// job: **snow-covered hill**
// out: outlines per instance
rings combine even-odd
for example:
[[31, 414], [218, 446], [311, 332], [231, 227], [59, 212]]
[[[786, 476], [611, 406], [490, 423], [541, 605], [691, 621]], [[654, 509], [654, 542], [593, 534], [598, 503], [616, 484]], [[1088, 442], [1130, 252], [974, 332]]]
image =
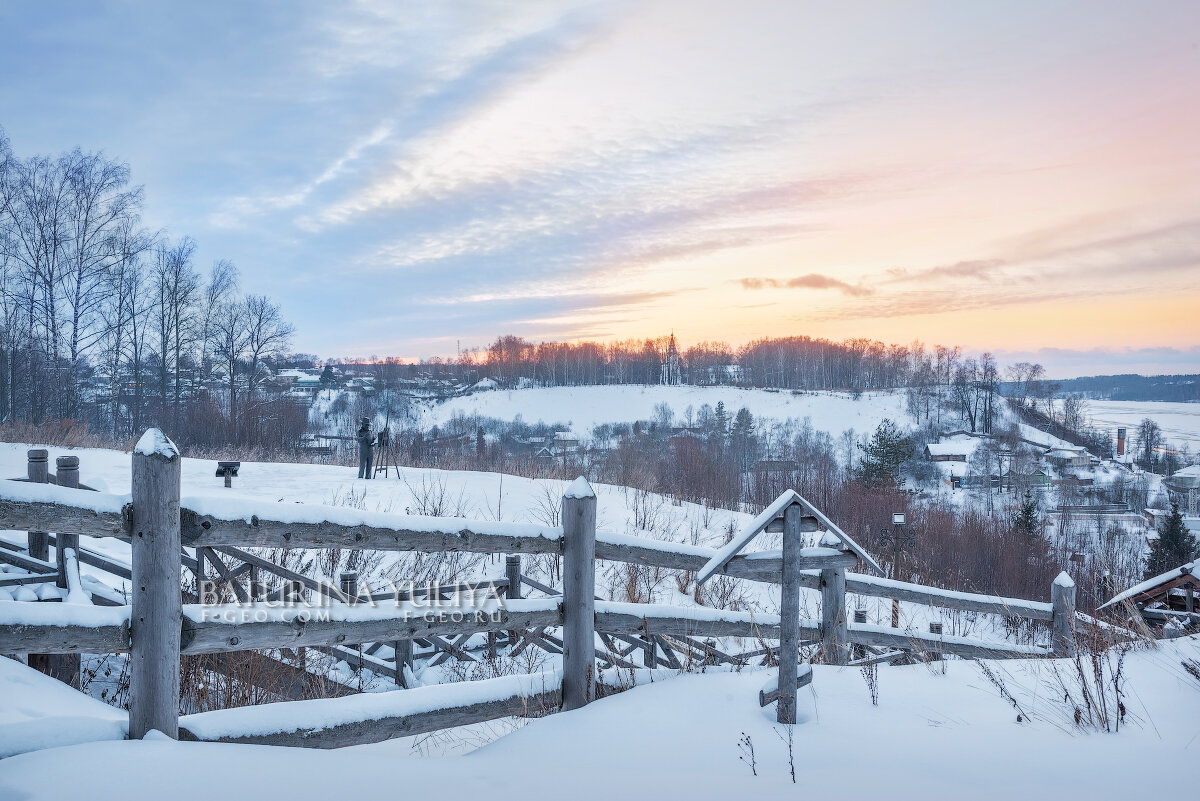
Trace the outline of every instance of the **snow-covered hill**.
[[[773, 708], [759, 709], [756, 695], [773, 671], [713, 672], [664, 678], [573, 711], [535, 720], [463, 756], [420, 758], [430, 750], [471, 750], [479, 733], [460, 730], [326, 752], [263, 746], [176, 742], [160, 737], [137, 741], [109, 740], [27, 753], [0, 761], [0, 798], [141, 801], [207, 799], [219, 785], [251, 798], [313, 798], [395, 791], [405, 797], [430, 798], [447, 794], [481, 798], [561, 797], [581, 801], [632, 796], [699, 799], [833, 797], [1018, 799], [1118, 799], [1194, 797], [1200, 778], [1195, 767], [1200, 701], [1200, 681], [1180, 666], [1200, 660], [1200, 635], [1129, 653], [1124, 668], [1129, 710], [1117, 734], [1077, 726], [1054, 676], [1058, 670], [1070, 686], [1074, 669], [1066, 659], [996, 663], [954, 662], [879, 668], [877, 707], [859, 669], [815, 665], [813, 684], [798, 694], [801, 722], [792, 728], [793, 785], [786, 728], [775, 724]], [[24, 706], [52, 705], [60, 727], [87, 723], [97, 712], [81, 695], [76, 710], [53, 693], [52, 680], [18, 667], [0, 671], [0, 700], [19, 690]], [[985, 666], [1004, 687], [1004, 694], [984, 675]]]
[[442, 425], [458, 415], [476, 415], [511, 420], [519, 415], [528, 423], [562, 424], [578, 436], [589, 437], [597, 425], [655, 419], [658, 405], [667, 404], [675, 415], [675, 425], [685, 424], [689, 407], [694, 417], [705, 403], [714, 408], [722, 401], [731, 417], [743, 406], [756, 418], [767, 418], [780, 421], [809, 419], [814, 428], [836, 435], [851, 428], [860, 433], [872, 431], [885, 416], [900, 422], [904, 417], [905, 398], [902, 392], [864, 393], [857, 401], [847, 394], [826, 392], [794, 393], [790, 391], [728, 387], [637, 385], [607, 385], [603, 386], [559, 387], [487, 391], [453, 399], [425, 408], [420, 415], [421, 426]]

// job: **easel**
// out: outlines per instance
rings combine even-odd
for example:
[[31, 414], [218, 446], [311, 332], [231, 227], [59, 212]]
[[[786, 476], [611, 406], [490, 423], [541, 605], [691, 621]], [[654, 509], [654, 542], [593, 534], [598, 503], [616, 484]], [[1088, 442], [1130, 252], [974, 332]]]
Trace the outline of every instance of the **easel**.
[[389, 465], [395, 470], [396, 478], [400, 478], [395, 446], [391, 439], [389, 429], [385, 427], [377, 433], [375, 447], [377, 456], [375, 462], [373, 476], [377, 477], [381, 471], [386, 479], [388, 476]]

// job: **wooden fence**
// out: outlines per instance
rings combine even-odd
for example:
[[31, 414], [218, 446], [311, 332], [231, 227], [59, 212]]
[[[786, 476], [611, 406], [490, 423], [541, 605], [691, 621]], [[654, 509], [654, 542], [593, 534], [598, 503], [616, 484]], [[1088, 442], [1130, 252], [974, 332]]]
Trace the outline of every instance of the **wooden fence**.
[[[861, 664], [917, 651], [985, 659], [1074, 653], [1074, 585], [1064, 573], [1053, 585], [1051, 604], [955, 592], [846, 572], [859, 558], [825, 539], [820, 548], [800, 548], [803, 532], [817, 527], [795, 504], [781, 511], [784, 550], [734, 556], [719, 571], [731, 577], [782, 584], [781, 617], [699, 608], [606, 602], [595, 598], [596, 559], [697, 572], [717, 554], [713, 549], [660, 542], [596, 529], [596, 495], [582, 477], [563, 496], [561, 527], [383, 514], [305, 505], [268, 506], [237, 499], [181, 499], [180, 456], [165, 435], [151, 429], [133, 453], [132, 495], [120, 496], [75, 489], [70, 478], [53, 485], [31, 465], [27, 481], [0, 483], [0, 528], [30, 531], [28, 554], [0, 549], [0, 558], [32, 572], [29, 581], [63, 580], [79, 590], [78, 561], [129, 579], [131, 603], [105, 606], [0, 602], [0, 654], [130, 653], [131, 663], [129, 737], [138, 739], [153, 728], [179, 738], [179, 655], [314, 647], [377, 671], [394, 671], [399, 685], [412, 662], [414, 641], [445, 658], [475, 658], [465, 647], [472, 635], [486, 633], [491, 655], [502, 632], [513, 654], [531, 645], [562, 654], [562, 673], [540, 675], [537, 691], [503, 682], [465, 695], [459, 684], [420, 688], [423, 712], [389, 693], [299, 702], [327, 719], [329, 705], [374, 704], [405, 711], [394, 715], [350, 712], [344, 725], [306, 726], [289, 716], [291, 728], [260, 732], [213, 724], [215, 718], [254, 720], [236, 709], [204, 713], [182, 737], [332, 746], [375, 740], [549, 708], [575, 709], [592, 701], [605, 677], [596, 664], [632, 669], [631, 652], [641, 649], [643, 666], [679, 668], [692, 658], [745, 664], [753, 657], [781, 664], [777, 697], [781, 722], [795, 722], [795, 687], [804, 682], [795, 664], [800, 642], [818, 643], [825, 662]], [[243, 547], [374, 549], [429, 552], [507, 553], [506, 578], [490, 584], [482, 607], [457, 616], [433, 615], [415, 600], [440, 598], [470, 585], [449, 585], [404, 593], [349, 592], [279, 567]], [[1053, 649], [910, 631], [846, 620], [847, 592], [1051, 623]], [[204, 579], [206, 562], [236, 595], [236, 605], [185, 604], [179, 580], [185, 566]], [[561, 554], [564, 584], [560, 591], [521, 574], [519, 554]], [[131, 567], [78, 547], [79, 536], [116, 538], [131, 543]], [[345, 601], [306, 617], [287, 603], [290, 588]], [[781, 642], [736, 656], [715, 647], [720, 636]], [[799, 587], [821, 590], [821, 620], [799, 619]], [[347, 646], [392, 643], [393, 666]], [[263, 593], [254, 578], [262, 570], [288, 582], [273, 593]], [[58, 564], [48, 562], [49, 533], [54, 532]], [[391, 609], [355, 603], [385, 599], [396, 601]], [[523, 598], [523, 587], [543, 593], [543, 598]], [[221, 554], [242, 562], [231, 569]]]

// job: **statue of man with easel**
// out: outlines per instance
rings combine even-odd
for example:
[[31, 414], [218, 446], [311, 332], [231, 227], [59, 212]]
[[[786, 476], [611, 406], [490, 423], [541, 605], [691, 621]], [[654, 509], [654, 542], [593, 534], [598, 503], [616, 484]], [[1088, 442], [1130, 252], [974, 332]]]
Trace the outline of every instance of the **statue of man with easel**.
[[375, 443], [375, 438], [371, 431], [370, 417], [363, 417], [356, 435], [359, 451], [359, 479], [373, 479], [373, 450]]

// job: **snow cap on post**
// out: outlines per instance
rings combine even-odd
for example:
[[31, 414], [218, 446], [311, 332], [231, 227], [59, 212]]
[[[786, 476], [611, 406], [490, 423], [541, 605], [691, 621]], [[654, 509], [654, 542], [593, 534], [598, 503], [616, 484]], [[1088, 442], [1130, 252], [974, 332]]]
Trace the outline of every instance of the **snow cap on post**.
[[168, 461], [179, 457], [178, 447], [158, 428], [150, 428], [141, 437], [135, 447], [134, 452], [147, 457], [159, 456]]
[[1052, 584], [1062, 587], [1074, 587], [1075, 583], [1068, 573], [1065, 571], [1061, 571]]
[[595, 498], [595, 493], [592, 487], [585, 477], [580, 476], [564, 491], [564, 497], [576, 499], [591, 498]]

